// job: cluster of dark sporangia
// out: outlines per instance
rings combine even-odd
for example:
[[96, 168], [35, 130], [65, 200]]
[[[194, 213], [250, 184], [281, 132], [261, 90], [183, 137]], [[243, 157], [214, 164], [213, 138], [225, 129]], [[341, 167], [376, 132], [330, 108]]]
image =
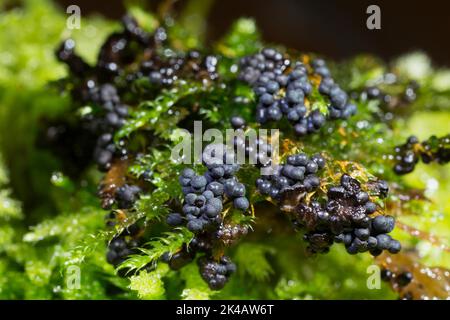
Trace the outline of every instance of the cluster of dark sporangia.
[[233, 138], [233, 151], [238, 155], [240, 151], [250, 163], [250, 164], [254, 164], [259, 167], [264, 167], [270, 165], [271, 161], [272, 150], [272, 146], [266, 140], [261, 137], [254, 137], [253, 140], [245, 135], [246, 126], [246, 122], [241, 116], [235, 116], [230, 119], [231, 126], [235, 129], [235, 134]]
[[117, 188], [115, 192], [115, 200], [117, 204], [117, 207], [121, 209], [128, 209], [132, 208], [135, 202], [139, 197], [139, 195], [142, 191], [140, 187], [136, 186], [137, 185], [124, 184], [124, 185]]
[[153, 46], [159, 42], [160, 32], [155, 32], [153, 37], [142, 30], [131, 16], [126, 16], [122, 19], [123, 31], [111, 34], [101, 46], [96, 65], [91, 67], [79, 56], [75, 52], [75, 41], [71, 39], [65, 40], [56, 52], [58, 59], [68, 65], [73, 80], [75, 79], [72, 94], [75, 100], [84, 105], [89, 104], [94, 110], [83, 117], [83, 121], [88, 122], [92, 130], [98, 137], [94, 152], [94, 158], [101, 170], [105, 171], [109, 169], [114, 159], [126, 156], [127, 152], [122, 140], [118, 145], [113, 142], [114, 133], [124, 124], [129, 111], [127, 106], [121, 100], [115, 81], [117, 77], [125, 73], [124, 68], [135, 60], [145, 49]]
[[134, 80], [148, 75], [151, 84], [158, 87], [163, 86], [170, 86], [177, 80], [181, 78], [192, 77], [195, 79], [205, 81], [218, 79], [217, 67], [218, 61], [217, 56], [209, 55], [204, 56], [199, 51], [193, 50], [188, 52], [185, 56], [175, 56], [164, 59], [157, 57], [153, 59], [142, 62], [139, 71], [129, 76], [127, 80]]
[[395, 282], [398, 286], [402, 287], [406, 286], [413, 280], [413, 276], [412, 273], [407, 271], [397, 274], [393, 272], [388, 269], [385, 269], [381, 270], [381, 279], [384, 281], [391, 281]]
[[[106, 261], [116, 267], [121, 264], [130, 255], [139, 253], [138, 248], [142, 241], [143, 228], [138, 225], [138, 223], [134, 223], [129, 226], [123, 231], [112, 239], [107, 245]], [[114, 203], [116, 203], [117, 210], [112, 211], [105, 215], [105, 220], [107, 228], [114, 228], [120, 220], [124, 219], [126, 217], [117, 217], [122, 214], [127, 214], [122, 209], [128, 209], [132, 207], [142, 191], [139, 187], [127, 184], [125, 184], [116, 189], [114, 195]], [[122, 270], [119, 274], [120, 276], [124, 276], [128, 270]], [[113, 206], [112, 202], [108, 207]]]
[[[387, 234], [394, 230], [395, 222], [394, 217], [381, 215], [373, 216], [377, 209], [376, 204], [371, 201], [368, 193], [362, 190], [360, 182], [346, 174], [342, 174], [339, 185], [330, 187], [327, 192], [327, 201], [323, 203], [313, 201], [308, 204], [299, 204], [295, 210], [293, 222], [297, 226], [306, 230], [305, 239], [309, 244], [308, 249], [311, 253], [327, 253], [331, 245], [335, 242], [344, 244], [348, 253], [353, 254], [369, 251], [374, 256], [381, 254], [383, 250], [387, 250], [391, 253], [398, 253], [401, 248], [400, 243]], [[388, 184], [380, 179], [378, 183], [379, 197], [385, 196], [388, 191]]]
[[128, 107], [121, 102], [116, 87], [110, 83], [99, 83], [97, 78], [93, 76], [86, 76], [92, 68], [88, 67], [82, 74], [73, 65], [73, 60], [78, 61], [82, 60], [74, 52], [74, 41], [70, 39], [63, 42], [57, 54], [60, 59], [68, 64], [73, 76], [83, 76], [88, 78], [82, 80], [82, 84], [74, 90], [74, 94], [81, 103], [88, 104], [93, 104], [99, 107], [95, 115], [92, 113], [88, 114], [83, 120], [89, 123], [91, 130], [98, 136], [94, 153], [94, 158], [101, 170], [107, 170], [110, 168], [113, 158], [122, 156], [126, 156], [126, 149], [116, 145], [113, 141], [114, 132], [118, 129], [125, 123], [125, 119], [128, 114]]
[[[180, 78], [192, 78], [200, 80], [213, 80], [218, 77], [216, 69], [218, 60], [216, 56], [205, 56], [196, 51], [191, 51], [185, 56], [173, 54], [166, 56], [159, 54], [157, 49], [163, 45], [167, 38], [167, 34], [163, 28], [159, 28], [152, 34], [145, 32], [133, 17], [127, 15], [122, 19], [123, 31], [114, 33], [109, 36], [101, 47], [95, 67], [90, 66], [79, 56], [75, 52], [75, 42], [71, 39], [65, 40], [56, 52], [58, 59], [67, 64], [72, 76], [74, 87], [72, 91], [74, 98], [82, 104], [88, 104], [95, 108], [92, 112], [84, 116], [83, 120], [89, 122], [91, 129], [98, 137], [97, 143], [94, 151], [94, 158], [101, 170], [107, 171], [114, 159], [126, 156], [127, 151], [122, 140], [118, 144], [113, 141], [114, 133], [124, 124], [129, 112], [129, 107], [121, 101], [118, 87], [123, 86], [122, 78], [129, 82], [138, 79], [148, 79], [148, 83], [154, 85], [158, 88], [171, 85]], [[139, 60], [138, 70], [133, 71], [132, 66]]]
[[[213, 258], [212, 254], [205, 254], [198, 259], [198, 263], [200, 275], [212, 290], [219, 290], [223, 288], [228, 281], [230, 276], [236, 271], [236, 265], [232, 263], [229, 257], [224, 255], [217, 259]], [[192, 246], [192, 241], [189, 245], [185, 245], [173, 255], [165, 254], [162, 258], [163, 261], [167, 262], [172, 270], [178, 270], [190, 263], [194, 260], [197, 253], [198, 247]], [[208, 241], [208, 248], [211, 244]], [[199, 238], [194, 238], [194, 241]]]
[[398, 107], [406, 106], [413, 102], [417, 99], [417, 92], [419, 88], [419, 84], [414, 80], [407, 83], [399, 83], [396, 75], [392, 73], [386, 73], [382, 80], [381, 85], [392, 86], [396, 87], [395, 92], [391, 93], [388, 93], [382, 90], [380, 85], [370, 86], [366, 87], [359, 95], [362, 100], [376, 100], [380, 101], [380, 107], [385, 112], [384, 117], [385, 120], [391, 120], [393, 117], [393, 113], [397, 114], [402, 110]]
[[117, 237], [112, 240], [108, 246], [108, 249], [106, 257], [108, 263], [113, 265], [115, 267], [122, 263], [129, 255], [137, 253], [135, 249], [139, 246], [138, 242], [131, 240], [127, 241], [125, 237]]
[[[138, 69], [127, 74], [125, 78], [128, 82], [147, 77], [150, 83], [158, 88], [162, 86], [171, 86], [176, 81], [180, 79], [191, 78], [204, 81], [214, 80], [218, 78], [217, 67], [218, 60], [216, 56], [210, 55], [204, 55], [196, 50], [189, 51], [187, 54], [176, 52], [170, 48], [164, 48], [168, 50], [157, 51], [157, 47], [165, 43], [167, 39], [167, 34], [165, 29], [161, 27], [157, 29], [153, 35], [149, 35], [139, 27], [133, 18], [129, 16], [125, 16], [123, 20], [125, 26], [129, 33], [139, 39], [144, 48], [140, 53], [140, 61]], [[136, 57], [129, 57], [130, 62], [136, 61]], [[159, 51], [164, 51], [168, 54], [161, 53]], [[119, 41], [117, 45], [122, 45]]]
[[395, 147], [395, 157], [396, 163], [394, 167], [394, 171], [398, 174], [406, 174], [412, 172], [419, 160], [418, 150], [414, 150], [419, 147], [420, 143], [416, 136], [410, 136], [405, 144]]
[[316, 174], [321, 169], [323, 169], [326, 163], [325, 159], [319, 154], [315, 154], [310, 158], [304, 153], [299, 153], [299, 154], [287, 156], [286, 164], [276, 166], [272, 173], [273, 174], [262, 176], [256, 180], [256, 186], [261, 194], [269, 196], [275, 200], [279, 200], [283, 192], [289, 188], [301, 186], [308, 191], [312, 191], [320, 185], [320, 180]]
[[[370, 200], [369, 194], [362, 189], [359, 181], [346, 174], [341, 175], [340, 184], [328, 188], [325, 202], [312, 199], [307, 203], [305, 199], [307, 194], [317, 189], [320, 185], [320, 180], [316, 175], [317, 171], [325, 166], [325, 160], [319, 155], [315, 155], [310, 159], [305, 153], [289, 156], [286, 160], [286, 164], [279, 166], [273, 175], [259, 178], [256, 183], [258, 189], [263, 195], [268, 195], [284, 207], [286, 203], [292, 202], [291, 197], [295, 197], [294, 208], [289, 209], [293, 224], [299, 229], [306, 231], [304, 238], [308, 243], [308, 251], [312, 253], [326, 253], [334, 242], [344, 243], [348, 253], [353, 254], [369, 251], [374, 256], [380, 255], [384, 249], [392, 253], [400, 252], [401, 247], [399, 242], [388, 235], [394, 228], [395, 222], [394, 217], [381, 215], [373, 216], [377, 209], [376, 204]], [[386, 197], [389, 189], [388, 185], [384, 180], [380, 180], [370, 187], [376, 195], [381, 198]]]
[[[171, 267], [179, 268], [184, 263], [190, 262], [195, 256], [196, 252], [202, 252], [209, 261], [205, 266], [205, 275], [213, 272], [215, 264], [211, 255], [214, 244], [220, 241], [226, 245], [231, 245], [238, 237], [246, 234], [246, 226], [234, 225], [235, 230], [227, 224], [224, 226], [222, 212], [226, 203], [231, 202], [234, 208], [245, 212], [250, 205], [248, 200], [245, 196], [247, 188], [239, 181], [235, 175], [239, 169], [234, 153], [226, 150], [226, 145], [208, 145], [202, 154], [203, 162], [207, 170], [204, 174], [198, 175], [190, 168], [183, 169], [179, 179], [184, 197], [182, 213], [172, 213], [167, 216], [166, 221], [170, 226], [178, 226], [183, 224], [196, 235], [190, 244], [166, 259]], [[216, 275], [203, 276], [213, 290], [223, 287], [230, 272], [220, 273]], [[228, 261], [228, 258], [222, 257], [222, 261]]]
[[239, 78], [253, 86], [258, 102], [256, 109], [256, 120], [261, 124], [271, 121], [279, 121], [285, 116], [293, 125], [296, 135], [303, 136], [318, 131], [325, 123], [327, 118], [318, 110], [308, 110], [305, 100], [312, 94], [313, 86], [308, 77], [315, 76], [320, 76], [319, 92], [329, 99], [329, 119], [346, 119], [356, 113], [356, 105], [350, 104], [347, 93], [341, 89], [337, 83], [333, 80], [324, 60], [320, 59], [315, 60], [308, 66], [300, 62], [293, 63], [279, 52], [271, 48], [265, 48], [259, 53], [242, 58], [240, 62], [241, 70]]
[[418, 138], [414, 136], [410, 136], [407, 140], [405, 144], [395, 147], [395, 159], [396, 163], [394, 167], [395, 174], [406, 174], [412, 172], [420, 158], [425, 163], [436, 162], [440, 164], [447, 164], [450, 160], [450, 135], [445, 136], [440, 138], [433, 136], [423, 142], [419, 142]]
[[126, 260], [129, 255], [138, 253], [137, 249], [141, 243], [140, 242], [139, 235], [142, 230], [137, 224], [133, 224], [125, 230], [119, 235], [115, 237], [109, 242], [106, 255], [106, 259], [108, 263], [116, 267]]
[[222, 256], [218, 261], [212, 259], [204, 256], [199, 259], [198, 263], [200, 270], [201, 277], [208, 283], [209, 287], [213, 290], [218, 290], [222, 289], [228, 280], [231, 275], [236, 271], [236, 265], [231, 262], [230, 258], [226, 256]]
[[120, 100], [115, 87], [110, 84], [105, 84], [98, 87], [94, 86], [88, 90], [91, 96], [91, 101], [102, 107], [105, 113], [103, 118], [96, 122], [99, 124], [98, 131], [102, 132], [100, 136], [98, 137], [96, 146], [94, 150], [94, 158], [101, 170], [106, 171], [110, 168], [114, 158], [127, 157], [127, 151], [124, 145], [124, 141], [121, 141], [117, 144], [114, 143], [113, 138], [115, 132], [125, 123], [125, 119], [128, 113], [128, 107], [120, 103]]
[[[124, 125], [130, 108], [122, 101], [122, 93], [126, 91], [132, 81], [145, 79], [152, 89], [148, 94], [158, 94], [153, 90], [173, 85], [175, 81], [187, 78], [202, 81], [217, 80], [217, 57], [210, 55], [204, 55], [197, 51], [191, 51], [186, 54], [177, 53], [173, 50], [159, 50], [163, 48], [169, 49], [166, 42], [168, 36], [163, 28], [159, 28], [151, 35], [141, 28], [133, 17], [127, 15], [122, 18], [123, 30], [110, 35], [102, 45], [95, 66], [91, 66], [75, 53], [75, 41], [71, 39], [65, 40], [56, 51], [57, 58], [68, 65], [71, 77], [66, 80], [71, 82], [70, 90], [73, 97], [80, 105], [89, 105], [93, 110], [82, 117], [84, 125], [97, 139], [93, 152], [94, 158], [100, 170], [108, 171], [115, 161], [123, 160], [130, 156], [125, 141], [114, 142], [114, 134]], [[113, 208], [123, 210], [132, 208], [142, 190], [133, 181], [101, 192], [102, 207], [108, 210]], [[214, 215], [218, 216], [222, 207], [222, 201], [212, 192], [219, 193], [221, 188], [219, 181], [208, 181], [208, 190], [199, 194], [194, 206], [186, 206], [186, 211], [198, 208], [199, 203], [206, 195], [203, 219], [198, 219], [188, 224], [189, 229], [196, 229], [208, 218], [211, 223], [214, 219]], [[117, 236], [108, 246], [107, 261], [116, 266], [121, 262], [134, 246], [135, 241], [128, 242], [129, 234]], [[249, 206], [245, 197], [235, 197], [235, 205], [244, 210]], [[191, 197], [196, 191], [195, 186], [202, 183], [202, 178], [194, 177]], [[115, 223], [114, 213], [110, 213], [106, 224], [110, 226]], [[220, 168], [212, 168], [213, 174], [220, 174]], [[238, 195], [240, 184], [232, 191]], [[168, 218], [174, 224], [175, 215]], [[146, 180], [146, 172], [141, 177]]]
[[168, 223], [175, 226], [187, 221], [186, 227], [195, 234], [212, 228], [217, 230], [217, 227], [222, 221], [221, 213], [223, 209], [223, 203], [226, 201], [231, 201], [236, 209], [246, 211], [249, 207], [249, 201], [245, 196], [246, 190], [245, 186], [234, 176], [239, 169], [239, 165], [233, 162], [235, 160], [228, 158], [229, 153], [224, 152], [222, 159], [216, 158], [217, 162], [204, 152], [203, 155], [203, 162], [208, 170], [202, 175], [198, 175], [190, 168], [183, 170], [179, 179], [184, 195], [184, 201], [182, 210], [183, 215], [175, 213], [169, 215], [167, 218]]
[[329, 98], [330, 104], [328, 107], [330, 119], [346, 119], [354, 115], [357, 110], [355, 105], [350, 103], [349, 98], [346, 92], [342, 89], [338, 85], [331, 76], [331, 74], [327, 66], [325, 61], [321, 59], [313, 60], [311, 64], [313, 68], [315, 74], [321, 76], [321, 81], [319, 87], [319, 92]]

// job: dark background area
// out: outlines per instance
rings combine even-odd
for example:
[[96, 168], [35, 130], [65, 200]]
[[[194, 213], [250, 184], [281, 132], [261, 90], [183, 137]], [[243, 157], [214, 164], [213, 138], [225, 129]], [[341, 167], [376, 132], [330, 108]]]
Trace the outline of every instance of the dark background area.
[[[388, 0], [376, 1], [282, 0], [215, 0], [212, 6], [208, 18], [207, 38], [212, 41], [223, 35], [235, 19], [242, 16], [254, 17], [266, 41], [277, 43], [303, 51], [317, 52], [336, 59], [344, 59], [363, 52], [373, 53], [387, 60], [412, 50], [423, 50], [431, 56], [435, 64], [450, 66], [450, 0], [400, 1]], [[58, 0], [63, 7], [74, 3], [80, 6], [83, 14], [100, 13], [111, 18], [119, 18], [125, 11], [123, 1], [117, 0], [102, 1], [84, 0]], [[366, 25], [366, 9], [371, 3], [381, 7], [381, 30], [367, 30]], [[180, 0], [175, 3], [175, 13], [185, 5], [187, 1]], [[156, 8], [161, 1], [154, 0], [146, 2], [150, 8]]]

